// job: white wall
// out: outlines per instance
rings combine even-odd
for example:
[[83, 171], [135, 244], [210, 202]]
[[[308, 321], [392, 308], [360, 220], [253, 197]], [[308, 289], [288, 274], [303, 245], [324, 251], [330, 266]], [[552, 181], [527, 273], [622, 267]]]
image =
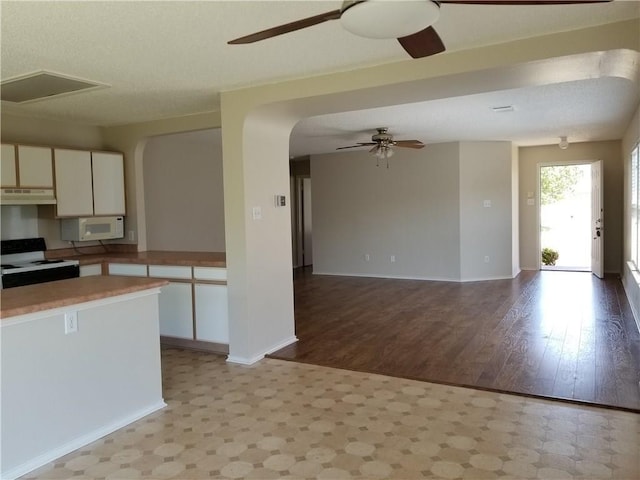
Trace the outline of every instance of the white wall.
[[639, 329], [640, 329], [640, 274], [628, 262], [631, 256], [630, 209], [630, 158], [631, 152], [634, 147], [640, 140], [640, 105], [634, 115], [627, 129], [622, 141], [622, 149], [624, 161], [624, 249], [622, 281]]
[[[512, 262], [512, 227], [513, 223], [512, 208], [512, 146], [510, 142], [460, 142], [460, 280], [467, 281], [500, 278], [509, 278], [513, 277]], [[485, 207], [485, 202], [490, 202], [490, 207]]]
[[59, 146], [92, 149], [103, 149], [104, 145], [101, 128], [74, 122], [68, 122], [15, 115], [2, 112], [1, 118], [2, 122], [1, 137], [2, 143], [18, 143], [49, 146]]
[[194, 251], [225, 251], [224, 204], [221, 133], [219, 128], [200, 131], [153, 137], [147, 142], [144, 152], [143, 167], [147, 250]]
[[38, 237], [38, 207], [35, 205], [24, 206], [14, 205], [4, 205], [0, 207], [1, 235], [2, 240]]
[[[154, 411], [163, 407], [158, 322], [158, 290], [157, 289], [19, 316], [1, 319], [1, 401], [2, 405], [1, 456], [2, 461], [0, 478], [14, 478], [85, 445]], [[64, 312], [77, 311], [77, 333], [64, 335]]]
[[[459, 281], [494, 278], [510, 278], [512, 274], [512, 175], [511, 144], [504, 142], [430, 144], [422, 150], [396, 149], [388, 170], [384, 163], [376, 169], [376, 159], [365, 151], [312, 156], [314, 273]], [[492, 208], [483, 208], [483, 200], [492, 200]], [[490, 263], [484, 263], [484, 255], [490, 256]], [[390, 261], [391, 254], [395, 256], [395, 262]]]

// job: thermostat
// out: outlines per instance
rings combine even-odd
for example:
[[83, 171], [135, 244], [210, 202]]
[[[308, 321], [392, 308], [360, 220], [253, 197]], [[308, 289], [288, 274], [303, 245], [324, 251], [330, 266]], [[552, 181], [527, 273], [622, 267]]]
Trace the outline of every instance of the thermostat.
[[275, 195], [275, 206], [277, 207], [281, 207], [286, 206], [286, 196], [284, 195]]

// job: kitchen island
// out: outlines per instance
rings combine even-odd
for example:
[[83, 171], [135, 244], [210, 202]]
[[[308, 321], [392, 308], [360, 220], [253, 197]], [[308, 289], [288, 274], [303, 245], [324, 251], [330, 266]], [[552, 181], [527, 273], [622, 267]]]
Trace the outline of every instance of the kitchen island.
[[2, 436], [0, 478], [15, 478], [105, 435], [165, 406], [162, 396], [158, 310], [158, 294], [167, 281], [151, 278], [138, 278], [111, 276], [97, 276], [65, 280], [4, 290], [0, 292]]

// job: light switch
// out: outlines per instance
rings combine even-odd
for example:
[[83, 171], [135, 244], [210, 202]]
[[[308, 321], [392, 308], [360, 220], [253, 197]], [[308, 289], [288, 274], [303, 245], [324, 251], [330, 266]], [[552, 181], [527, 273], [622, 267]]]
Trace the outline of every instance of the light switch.
[[492, 200], [484, 200], [483, 204], [484, 208], [490, 208], [492, 206], [491, 201]]
[[531, 206], [534, 205], [535, 205], [535, 200], [533, 198], [529, 198], [528, 200], [527, 198], [527, 205]]
[[257, 206], [252, 208], [252, 216], [253, 220], [258, 220], [262, 219], [262, 216], [261, 207]]

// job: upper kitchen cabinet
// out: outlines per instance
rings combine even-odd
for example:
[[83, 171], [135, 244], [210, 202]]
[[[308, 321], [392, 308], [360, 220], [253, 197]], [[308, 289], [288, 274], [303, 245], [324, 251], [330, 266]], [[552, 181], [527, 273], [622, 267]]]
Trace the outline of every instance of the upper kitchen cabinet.
[[0, 174], [0, 182], [2, 187], [13, 187], [17, 186], [17, 180], [16, 149], [15, 145], [1, 144], [1, 150], [0, 163], [1, 167]]
[[105, 152], [92, 152], [92, 168], [93, 188], [94, 210], [94, 215], [125, 215], [124, 167], [123, 157], [122, 153]]
[[53, 188], [52, 150], [48, 147], [42, 147], [18, 145], [18, 176], [19, 186], [24, 187], [32, 187]]
[[125, 215], [124, 175], [123, 154], [113, 152], [93, 152], [77, 150], [55, 149], [55, 161], [57, 212], [57, 217], [71, 217], [101, 215]]
[[3, 144], [1, 154], [1, 182], [3, 187], [46, 188], [53, 188], [52, 150], [48, 147], [43, 147]]
[[93, 216], [93, 196], [92, 181], [91, 152], [79, 150], [54, 149], [54, 156], [56, 187], [57, 216]]

